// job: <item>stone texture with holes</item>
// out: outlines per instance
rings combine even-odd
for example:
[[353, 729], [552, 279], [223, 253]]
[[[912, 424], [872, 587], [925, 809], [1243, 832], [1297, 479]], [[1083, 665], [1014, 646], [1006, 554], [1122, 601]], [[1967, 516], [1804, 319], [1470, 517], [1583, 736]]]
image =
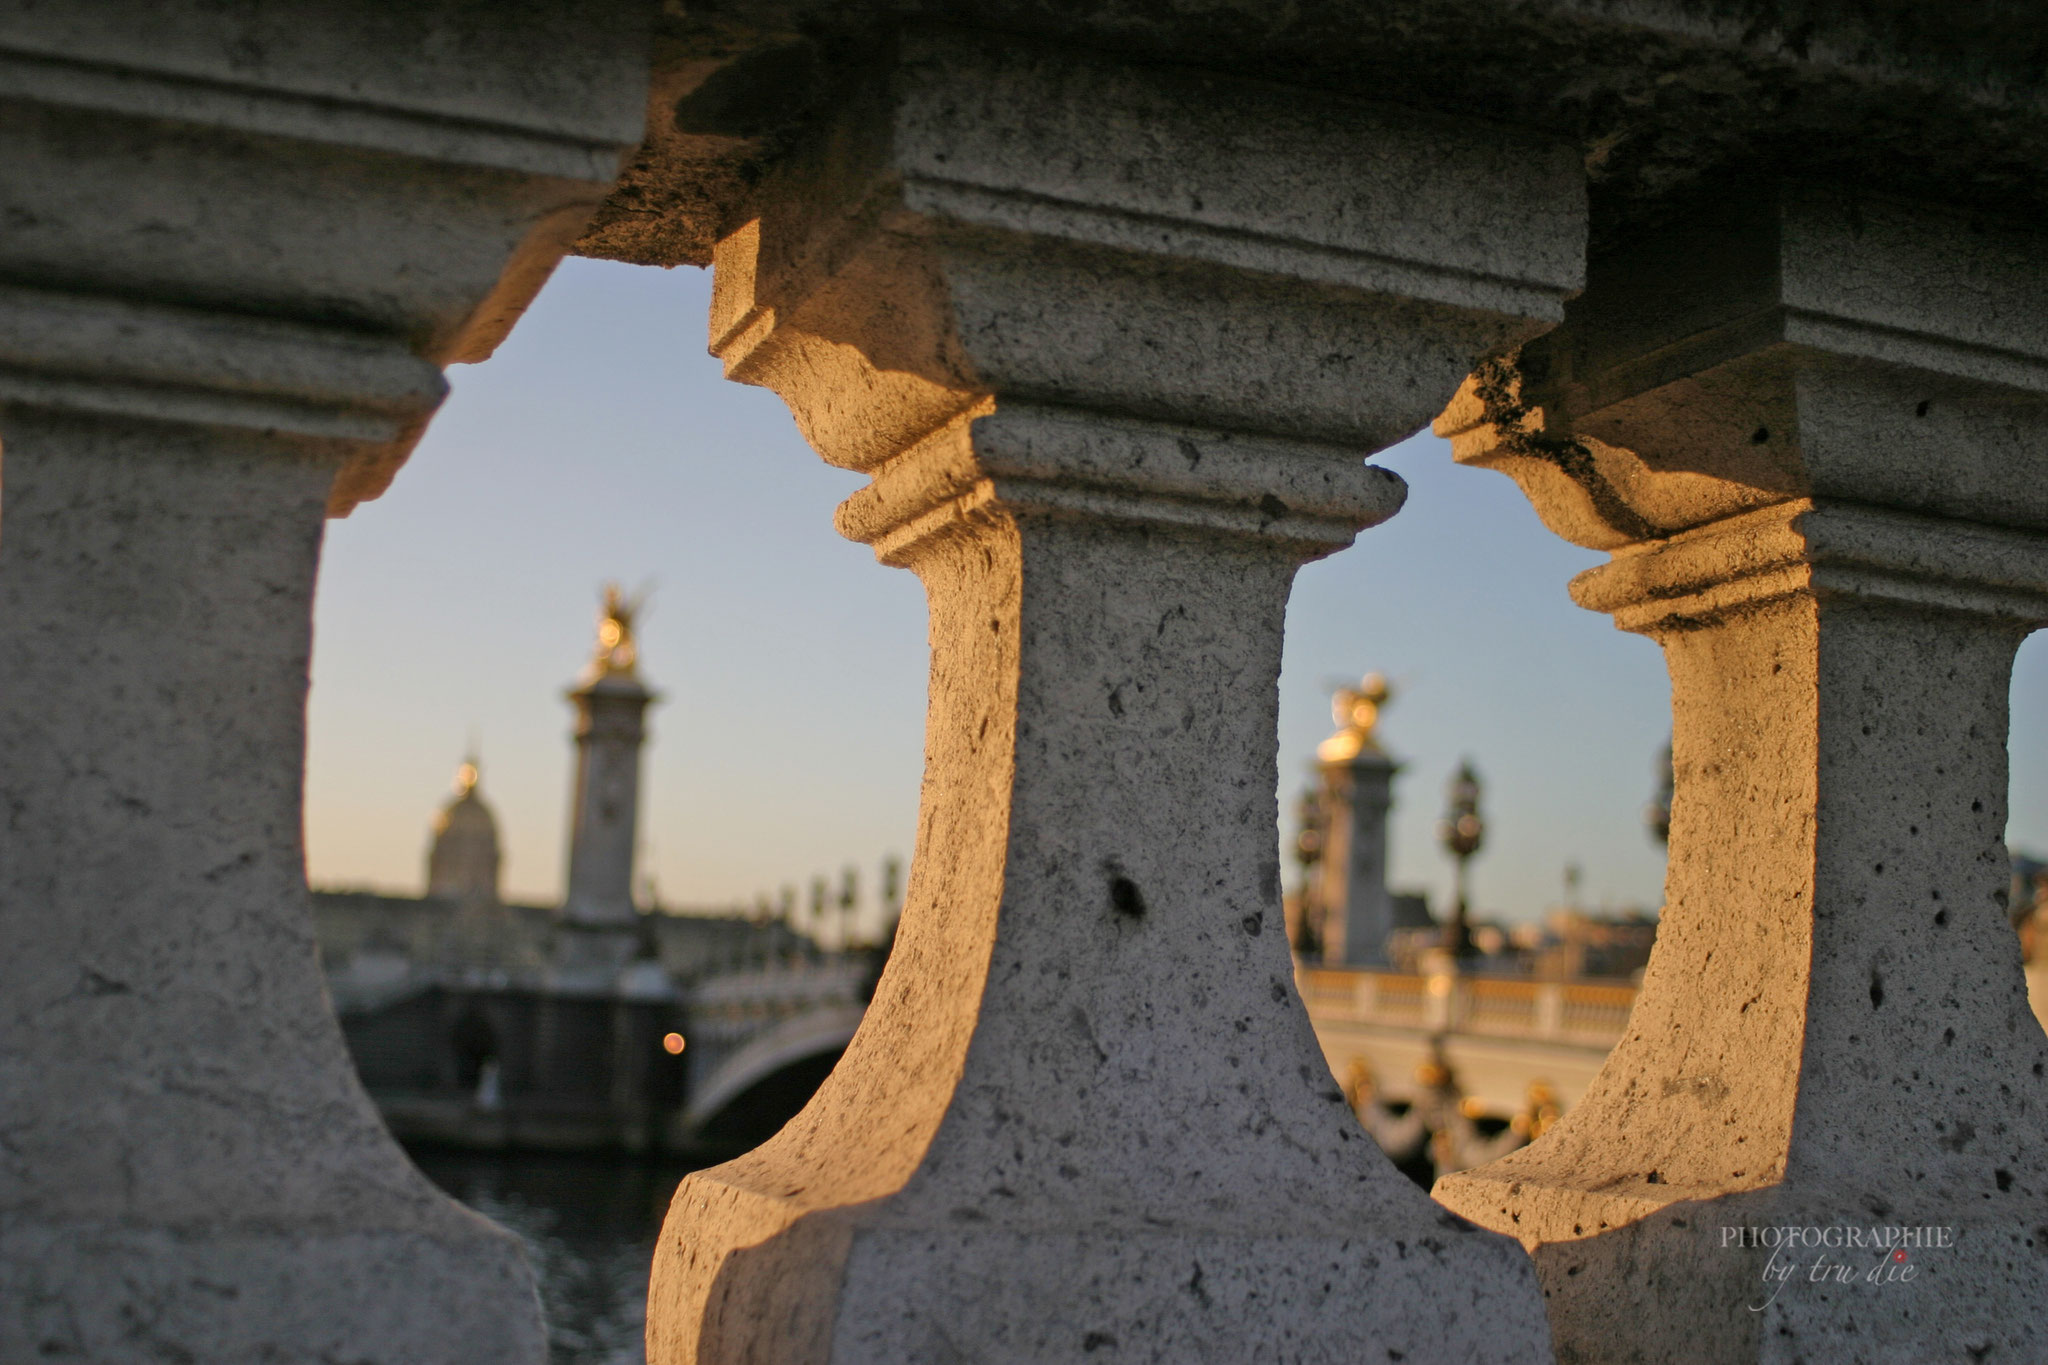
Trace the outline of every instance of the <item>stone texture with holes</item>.
[[925, 793], [916, 862], [893, 958], [859, 1036], [809, 1109], [763, 1149], [682, 1183], [656, 1253], [649, 1358], [660, 1361], [1257, 1360], [1537, 1361], [1549, 1358], [1533, 1274], [1518, 1249], [1447, 1214], [1404, 1183], [1359, 1130], [1321, 1059], [1291, 981], [1274, 833], [1276, 687], [1285, 602], [1294, 570], [1396, 510], [1403, 485], [1362, 457], [1414, 429], [1481, 356], [1540, 332], [1575, 285], [1581, 225], [1576, 167], [1542, 140], [1199, 76], [1146, 72], [1018, 44], [912, 37], [767, 190], [773, 206], [719, 246], [712, 343], [734, 377], [776, 389], [825, 459], [874, 476], [839, 512], [839, 529], [924, 580], [933, 648]]
[[2048, 212], [2048, 111], [2038, 53], [2039, 13], [2026, 4], [1923, 5], [1913, 0], [1658, 0], [1312, 0], [1277, 7], [1268, 0], [1103, 0], [1051, 6], [1040, 0], [722, 0], [716, 5], [662, 5], [647, 140], [578, 248], [590, 255], [664, 265], [710, 263], [715, 243], [756, 211], [765, 168], [781, 156], [894, 24], [919, 17], [1118, 53], [1131, 62], [1212, 70], [1293, 88], [1457, 113], [1458, 117], [1555, 130], [1579, 151], [1598, 201], [1594, 230], [1604, 237], [1667, 218], [1674, 190], [1821, 167], [1854, 183], [2021, 216]]
[[513, 1238], [439, 1194], [407, 1162], [357, 1085], [316, 966], [304, 881], [300, 815], [311, 602], [324, 518], [383, 487], [442, 395], [438, 363], [486, 355], [599, 200], [639, 131], [640, 55], [631, 24], [536, 11], [512, 31], [486, 31], [462, 5], [413, 5], [383, 24], [338, 7], [255, 4], [171, 11], [141, 3], [9, 10], [0, 163], [0, 433], [6, 444], [0, 573], [0, 1109], [0, 1358], [147, 1361], [539, 1362], [547, 1354], [531, 1274]]
[[[1463, 460], [1513, 474], [1555, 531], [1614, 556], [1573, 583], [1576, 600], [1660, 641], [1672, 673], [1676, 786], [1663, 926], [1628, 1033], [1581, 1106], [1533, 1147], [1438, 1183], [1439, 1200], [1531, 1247], [1546, 1288], [1561, 1361], [1955, 1361], [2039, 1358], [2048, 1347], [2037, 1301], [2048, 1245], [2048, 1041], [2030, 1012], [2006, 903], [2007, 700], [2013, 651], [2048, 610], [2048, 243], [2020, 230], [1858, 193], [1803, 187], [1727, 200], [1596, 260], [1563, 328], [1475, 377], [1440, 424]], [[1910, 1249], [1911, 1280], [1868, 1281], [1884, 1250], [1801, 1247], [1790, 1283], [1769, 1282], [1772, 1249], [1727, 1245], [1726, 1227], [1951, 1227], [1954, 1246]], [[1820, 1255], [1854, 1268], [1848, 1284], [1812, 1272]]]

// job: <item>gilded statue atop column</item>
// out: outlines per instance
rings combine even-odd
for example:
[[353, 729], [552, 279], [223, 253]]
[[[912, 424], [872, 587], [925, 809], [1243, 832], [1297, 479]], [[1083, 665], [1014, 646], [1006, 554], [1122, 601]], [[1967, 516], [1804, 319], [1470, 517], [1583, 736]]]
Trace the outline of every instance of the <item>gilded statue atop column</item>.
[[597, 635], [598, 646], [591, 668], [593, 678], [614, 674], [632, 674], [636, 668], [637, 650], [634, 634], [635, 619], [644, 605], [645, 592], [626, 595], [617, 583], [606, 583]]
[[1366, 753], [1378, 754], [1383, 752], [1376, 736], [1376, 729], [1381, 712], [1395, 694], [1392, 686], [1382, 673], [1370, 672], [1363, 677], [1357, 687], [1340, 687], [1333, 694], [1332, 715], [1338, 730], [1317, 748], [1317, 757], [1324, 762], [1344, 762]]

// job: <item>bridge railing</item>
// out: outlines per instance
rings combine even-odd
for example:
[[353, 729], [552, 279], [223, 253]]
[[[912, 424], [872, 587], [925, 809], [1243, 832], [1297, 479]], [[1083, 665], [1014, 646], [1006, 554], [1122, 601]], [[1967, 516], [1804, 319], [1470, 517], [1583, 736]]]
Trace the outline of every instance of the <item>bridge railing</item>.
[[1624, 982], [1538, 981], [1441, 974], [1418, 974], [1321, 967], [1298, 967], [1297, 984], [1316, 1022], [1363, 1024], [1525, 1039], [1612, 1044], [1624, 1034], [1639, 988]]

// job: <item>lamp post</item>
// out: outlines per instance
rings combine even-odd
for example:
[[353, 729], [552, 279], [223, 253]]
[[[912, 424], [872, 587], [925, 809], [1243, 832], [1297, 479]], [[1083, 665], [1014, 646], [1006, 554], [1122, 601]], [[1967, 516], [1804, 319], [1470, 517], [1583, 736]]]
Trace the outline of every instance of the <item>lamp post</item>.
[[838, 905], [841, 915], [841, 927], [837, 949], [843, 953], [851, 949], [853, 944], [859, 896], [858, 870], [850, 866], [843, 870], [841, 887], [838, 898]]
[[1299, 872], [1294, 921], [1291, 927], [1291, 946], [1303, 956], [1316, 956], [1322, 952], [1324, 912], [1317, 875], [1326, 840], [1324, 804], [1321, 791], [1311, 788], [1301, 794], [1297, 808], [1298, 829], [1294, 850]]
[[1659, 781], [1659, 788], [1652, 801], [1646, 806], [1644, 814], [1646, 823], [1652, 835], [1660, 845], [1668, 845], [1675, 780], [1673, 749], [1668, 743], [1662, 750], [1655, 766]]
[[899, 859], [893, 854], [884, 858], [881, 866], [879, 895], [885, 935], [900, 912], [902, 865]]
[[1449, 785], [1447, 809], [1438, 830], [1441, 843], [1454, 860], [1455, 875], [1453, 912], [1445, 933], [1444, 948], [1454, 960], [1468, 958], [1474, 955], [1469, 919], [1467, 884], [1467, 863], [1483, 844], [1485, 828], [1479, 809], [1481, 783], [1469, 760], [1464, 760]]

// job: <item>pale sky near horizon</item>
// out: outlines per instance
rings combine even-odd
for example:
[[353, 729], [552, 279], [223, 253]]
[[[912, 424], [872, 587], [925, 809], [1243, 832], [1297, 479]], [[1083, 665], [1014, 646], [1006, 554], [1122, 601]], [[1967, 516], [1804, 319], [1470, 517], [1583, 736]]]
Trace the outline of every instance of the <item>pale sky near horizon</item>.
[[[704, 348], [709, 273], [568, 260], [492, 361], [451, 371], [453, 394], [389, 493], [330, 526], [317, 605], [305, 815], [311, 882], [419, 891], [430, 822], [473, 735], [505, 843], [505, 888], [514, 899], [558, 900], [565, 851], [572, 711], [562, 694], [589, 657], [601, 584], [655, 585], [640, 633], [642, 673], [666, 698], [653, 713], [643, 792], [641, 869], [668, 905], [714, 908], [747, 901], [857, 865], [869, 920], [879, 860], [911, 852], [921, 767], [926, 648], [921, 585], [832, 531], [832, 507], [864, 480], [817, 459], [772, 393], [727, 382]], [[1473, 866], [1479, 911], [1526, 920], [1559, 900], [1566, 863], [1583, 867], [1582, 904], [1655, 907], [1664, 861], [1641, 821], [1668, 728], [1668, 687], [1658, 649], [1568, 602], [1566, 580], [1601, 557], [1555, 538], [1505, 477], [1454, 465], [1446, 444], [1424, 433], [1379, 457], [1411, 484], [1406, 508], [1347, 551], [1302, 570], [1289, 611], [1280, 721], [1282, 822], [1330, 725], [1329, 688], [1378, 668], [1399, 687], [1380, 732], [1403, 764], [1392, 825], [1392, 883], [1446, 895], [1450, 870], [1432, 838], [1449, 774], [1468, 755], [1486, 783], [1487, 846]], [[2048, 850], [2048, 645], [2023, 647], [2013, 689], [2012, 844]]]

